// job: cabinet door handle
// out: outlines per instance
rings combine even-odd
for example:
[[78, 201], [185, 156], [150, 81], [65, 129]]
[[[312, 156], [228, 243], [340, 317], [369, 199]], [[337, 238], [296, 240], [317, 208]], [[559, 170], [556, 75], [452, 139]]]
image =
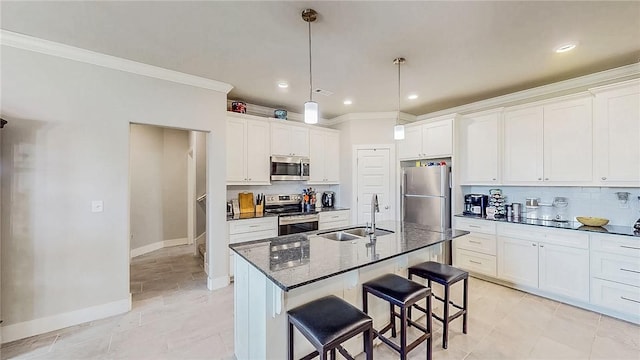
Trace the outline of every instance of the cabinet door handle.
[[532, 246], [535, 246], [533, 247], [538, 246], [534, 243], [532, 243]]
[[608, 179], [605, 177], [600, 178], [603, 180], [604, 180]]
[[496, 178], [492, 178], [492, 181], [496, 181], [497, 179]]
[[620, 268], [621, 271], [623, 271], [635, 273], [640, 274], [640, 271], [632, 270], [630, 269]]
[[471, 228], [481, 228], [481, 226], [475, 225], [467, 225]]
[[638, 303], [640, 304], [640, 301], [639, 301], [632, 299], [622, 296], [620, 296], [621, 299], [633, 302]]
[[544, 248], [544, 244], [543, 246], [541, 243], [540, 248]]
[[550, 178], [545, 178], [545, 181], [548, 181], [549, 179]]
[[477, 244], [481, 244], [481, 242], [479, 241], [470, 240], [467, 242]]
[[543, 180], [541, 179], [543, 178], [538, 178], [539, 181]]
[[477, 265], [482, 265], [482, 263], [477, 261], [471, 260], [469, 260], [470, 263], [479, 264]]
[[629, 249], [640, 250], [640, 248], [636, 247], [621, 245], [620, 246], [620, 247]]

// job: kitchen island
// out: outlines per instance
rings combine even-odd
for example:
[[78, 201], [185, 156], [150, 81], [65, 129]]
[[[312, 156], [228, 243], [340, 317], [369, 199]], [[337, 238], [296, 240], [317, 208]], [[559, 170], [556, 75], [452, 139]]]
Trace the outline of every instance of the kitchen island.
[[[442, 260], [442, 243], [469, 233], [465, 231], [451, 230], [439, 232], [430, 227], [416, 224], [384, 221], [378, 224], [378, 229], [388, 231], [372, 243], [367, 235], [340, 241], [327, 238], [324, 234], [332, 230], [327, 230], [283, 236], [246, 243], [229, 245], [235, 254], [234, 304], [235, 316], [235, 354], [237, 359], [286, 359], [287, 310], [324, 296], [333, 294], [346, 300], [361, 309], [362, 295], [361, 284], [386, 273], [395, 273], [406, 277], [406, 269], [410, 266], [426, 260]], [[388, 321], [388, 304], [381, 302], [373, 302], [370, 307], [370, 314], [374, 319], [374, 325], [378, 326]], [[296, 331], [295, 354], [298, 358], [312, 351], [311, 345]], [[362, 341], [359, 337], [346, 343], [346, 348], [355, 355], [362, 351]]]

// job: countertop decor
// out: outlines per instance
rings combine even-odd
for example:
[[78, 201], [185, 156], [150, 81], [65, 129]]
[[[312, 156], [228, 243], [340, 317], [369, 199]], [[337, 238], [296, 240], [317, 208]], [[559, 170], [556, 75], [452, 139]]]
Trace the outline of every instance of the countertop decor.
[[529, 225], [574, 230], [592, 232], [605, 233], [617, 235], [640, 237], [640, 232], [634, 231], [632, 226], [609, 225], [596, 227], [583, 225], [582, 223], [576, 221], [558, 222], [551, 220], [541, 220], [521, 218], [516, 220], [514, 219], [501, 218], [493, 220], [478, 216], [458, 214], [454, 217], [459, 217], [476, 219], [488, 221], [493, 221]]

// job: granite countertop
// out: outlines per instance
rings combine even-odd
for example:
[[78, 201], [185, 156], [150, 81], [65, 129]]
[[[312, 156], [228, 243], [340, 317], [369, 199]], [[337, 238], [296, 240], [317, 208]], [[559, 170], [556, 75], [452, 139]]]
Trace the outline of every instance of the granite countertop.
[[326, 234], [327, 230], [315, 231], [306, 233], [281, 236], [273, 238], [228, 245], [234, 252], [245, 259], [263, 273], [280, 288], [286, 291], [350, 271], [444, 242], [469, 233], [465, 231], [451, 229], [441, 232], [424, 225], [391, 221], [382, 221], [377, 224], [377, 229], [395, 231], [387, 235], [378, 236], [374, 246], [367, 236], [353, 240], [341, 241], [332, 240], [316, 235], [321, 232]]
[[558, 222], [551, 220], [539, 220], [522, 218], [518, 219], [499, 218], [494, 220], [475, 215], [471, 215], [457, 214], [456, 217], [460, 217], [467, 218], [498, 222], [528, 225], [574, 230], [609, 234], [629, 236], [640, 237], [640, 232], [634, 231], [634, 227], [628, 226], [608, 225], [601, 227], [586, 226], [576, 221]]
[[[263, 214], [249, 213], [245, 213], [234, 215], [227, 215], [226, 221], [260, 218], [267, 217], [276, 217], [279, 215], [271, 213], [265, 212]], [[313, 214], [323, 212], [338, 211], [345, 210], [349, 210], [349, 208], [339, 207], [334, 207], [332, 208], [316, 208], [316, 210], [308, 212], [300, 212], [300, 214]], [[290, 215], [292, 214], [287, 214]]]

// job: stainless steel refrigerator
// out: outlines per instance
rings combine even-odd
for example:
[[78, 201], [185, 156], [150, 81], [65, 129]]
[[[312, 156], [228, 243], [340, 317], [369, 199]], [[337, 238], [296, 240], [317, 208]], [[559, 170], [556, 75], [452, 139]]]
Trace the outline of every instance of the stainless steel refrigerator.
[[[443, 231], [451, 228], [451, 197], [450, 166], [444, 166], [410, 167], [403, 169], [402, 206], [403, 204], [403, 221], [431, 226], [438, 231]], [[444, 251], [443, 255], [446, 263], [451, 264], [451, 246], [450, 242], [445, 242]]]

